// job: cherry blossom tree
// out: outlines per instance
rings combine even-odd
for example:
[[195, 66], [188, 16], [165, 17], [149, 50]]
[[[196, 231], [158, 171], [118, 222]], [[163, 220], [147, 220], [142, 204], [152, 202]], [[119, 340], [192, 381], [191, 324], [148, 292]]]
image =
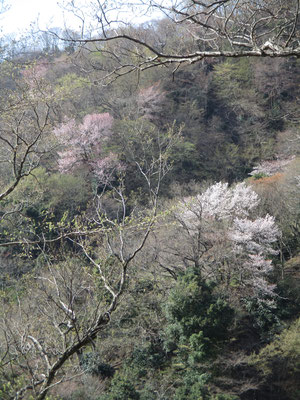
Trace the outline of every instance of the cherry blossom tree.
[[277, 173], [278, 173], [282, 172], [285, 168], [287, 166], [294, 160], [295, 156], [293, 156], [288, 158], [282, 159], [270, 160], [266, 160], [262, 162], [253, 169], [249, 175], [256, 177], [259, 176], [271, 176]]
[[203, 218], [213, 218], [221, 220], [227, 219], [231, 219], [235, 217], [246, 217], [259, 203], [258, 195], [248, 186], [243, 183], [237, 184], [233, 189], [229, 188], [228, 183], [219, 182], [211, 186], [203, 193], [198, 195], [193, 198], [185, 198], [183, 202], [180, 204], [179, 208], [182, 215], [189, 225], [197, 227], [199, 223], [195, 218], [195, 216]]
[[233, 221], [233, 225], [229, 234], [229, 238], [232, 242], [233, 246], [232, 253], [238, 258], [239, 278], [242, 285], [251, 287], [257, 298], [263, 298], [267, 296], [274, 296], [273, 292], [275, 285], [270, 284], [267, 279], [268, 275], [273, 269], [272, 262], [269, 257], [278, 253], [271, 246], [278, 240], [280, 233], [276, 225], [274, 217], [267, 215], [264, 217], [253, 220], [246, 218], [241, 219], [237, 218]]
[[60, 157], [58, 161], [60, 171], [64, 173], [69, 173], [80, 167], [85, 167], [92, 173], [102, 182], [106, 182], [114, 171], [121, 168], [121, 166], [116, 155], [111, 152], [104, 151], [105, 145], [112, 134], [113, 118], [109, 113], [103, 113], [99, 114], [89, 114], [84, 117], [82, 123], [78, 123], [75, 119], [71, 119], [67, 120], [58, 127], [54, 129], [54, 133], [64, 149], [58, 153]]
[[253, 295], [262, 300], [274, 295], [274, 286], [268, 282], [268, 277], [273, 267], [270, 256], [277, 254], [273, 247], [280, 236], [280, 232], [273, 217], [269, 215], [255, 218], [254, 213], [259, 204], [259, 198], [252, 188], [244, 183], [240, 183], [232, 187], [220, 182], [209, 187], [202, 193], [194, 197], [186, 198], [178, 204], [174, 212], [175, 222], [172, 239], [173, 243], [162, 250], [161, 264], [168, 261], [170, 265], [185, 267], [194, 266], [200, 270], [204, 279], [214, 279], [224, 284], [228, 291], [237, 292], [240, 297]]

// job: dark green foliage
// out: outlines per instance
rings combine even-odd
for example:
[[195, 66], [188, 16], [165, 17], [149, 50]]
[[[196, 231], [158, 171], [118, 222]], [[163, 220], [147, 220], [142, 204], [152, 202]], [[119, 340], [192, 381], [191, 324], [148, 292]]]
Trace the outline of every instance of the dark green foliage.
[[[91, 192], [89, 183], [82, 177], [47, 172], [44, 168], [36, 168], [32, 174], [24, 178], [19, 184], [13, 193], [0, 206], [4, 206], [4, 214], [8, 209], [8, 217], [0, 223], [0, 238], [6, 238], [2, 241], [17, 241], [22, 236], [25, 240], [37, 241], [43, 237], [45, 239], [53, 239], [58, 237], [62, 227], [65, 229], [73, 224], [75, 216], [79, 215], [86, 208], [91, 197]], [[27, 253], [28, 248], [26, 246], [16, 246], [19, 256], [24, 256], [24, 247]], [[38, 250], [31, 248], [30, 257], [35, 258], [40, 254], [40, 248]], [[20, 211], [10, 215], [9, 211], [15, 209]], [[52, 247], [57, 248], [61, 243], [55, 242]], [[0, 216], [2, 211], [0, 207]]]
[[298, 315], [300, 312], [300, 295], [299, 278], [297, 282], [293, 277], [286, 277], [283, 281], [279, 283], [278, 288], [278, 292], [279, 298], [277, 302], [278, 306], [278, 313], [281, 319], [288, 319], [293, 318], [294, 315]]
[[191, 269], [179, 277], [176, 287], [171, 292], [165, 308], [167, 323], [164, 333], [165, 341], [165, 346], [168, 351], [172, 351], [176, 350], [189, 364], [193, 364], [212, 356], [216, 354], [219, 350], [219, 345], [226, 341], [229, 327], [233, 317], [233, 311], [227, 303], [213, 292], [215, 284], [211, 282], [205, 282], [201, 277], [199, 272]]
[[274, 333], [278, 332], [281, 326], [280, 320], [278, 316], [279, 312], [275, 301], [266, 302], [262, 302], [257, 299], [253, 298], [244, 299], [244, 303], [245, 307], [249, 314], [252, 319], [252, 324], [258, 331], [262, 338], [269, 339], [273, 337]]
[[115, 371], [115, 369], [110, 365], [102, 362], [99, 354], [95, 352], [90, 352], [82, 355], [80, 365], [81, 363], [81, 368], [87, 373], [99, 376], [103, 378], [108, 378], [113, 376]]
[[190, 370], [192, 371], [187, 371], [183, 378], [182, 383], [175, 391], [174, 400], [184, 400], [182, 399], [191, 400], [238, 400], [240, 399], [236, 396], [228, 394], [221, 394], [213, 395], [209, 385], [212, 380], [210, 374], [198, 372], [195, 370]]
[[108, 394], [99, 397], [98, 400], [139, 400], [140, 396], [138, 392], [136, 391], [134, 386], [133, 383], [128, 380], [124, 377], [118, 374], [116, 374], [113, 379], [112, 379], [110, 388]]
[[286, 261], [283, 272], [283, 279], [279, 280], [277, 291], [279, 296], [278, 301], [279, 314], [280, 318], [285, 319], [292, 319], [295, 315], [299, 315], [300, 311], [300, 256], [292, 257], [287, 263]]
[[[140, 400], [157, 400], [157, 395], [155, 392], [155, 391], [153, 387], [148, 388], [146, 385], [139, 393], [140, 393]], [[162, 398], [162, 400], [168, 400], [168, 399], [167, 395], [166, 397]]]
[[17, 204], [22, 204], [22, 213], [14, 215], [14, 218], [8, 219], [0, 226], [0, 234], [2, 229], [7, 229], [6, 235], [11, 235], [12, 239], [19, 236], [22, 231], [24, 235], [30, 235], [29, 240], [35, 240], [41, 234], [50, 238], [58, 234], [55, 231], [58, 225], [65, 226], [71, 223], [75, 215], [79, 214], [86, 207], [91, 195], [88, 184], [83, 178], [70, 175], [64, 175], [57, 173], [53, 174], [47, 173], [44, 168], [37, 168], [31, 175], [23, 179], [19, 185], [8, 200], [6, 206], [8, 209], [15, 208]]
[[180, 400], [184, 399], [191, 400], [209, 400], [209, 395], [207, 385], [210, 377], [206, 374], [198, 374], [194, 372], [189, 372], [191, 373], [186, 374], [183, 380], [183, 384], [177, 389], [175, 393], [174, 400]]
[[83, 177], [61, 174], [57, 173], [51, 174], [47, 172], [44, 168], [37, 168], [32, 174], [22, 181], [13, 194], [11, 200], [16, 203], [23, 199], [26, 199], [25, 208], [25, 212], [27, 216], [36, 219], [46, 213], [53, 213], [56, 219], [60, 219], [67, 211], [70, 219], [81, 209], [85, 207], [91, 195], [89, 185]]
[[185, 182], [191, 179], [235, 181], [245, 179], [254, 166], [260, 160], [268, 157], [272, 158], [275, 150], [277, 132], [285, 129], [283, 116], [283, 99], [278, 100], [279, 106], [273, 103], [271, 107], [263, 101], [261, 93], [261, 81], [256, 81], [257, 63], [249, 58], [222, 62], [212, 62], [208, 65], [198, 65], [182, 68], [176, 75], [173, 81], [165, 79], [163, 87], [167, 96], [162, 107], [164, 111], [164, 119], [159, 119], [160, 126], [165, 120], [184, 125], [183, 134], [183, 142], [174, 158], [174, 178], [180, 182]]
[[149, 343], [141, 347], [136, 348], [132, 353], [131, 357], [127, 363], [127, 364], [130, 369], [134, 368], [139, 376], [146, 375], [149, 369], [157, 369], [161, 367], [166, 360], [166, 355], [162, 347], [162, 343]]

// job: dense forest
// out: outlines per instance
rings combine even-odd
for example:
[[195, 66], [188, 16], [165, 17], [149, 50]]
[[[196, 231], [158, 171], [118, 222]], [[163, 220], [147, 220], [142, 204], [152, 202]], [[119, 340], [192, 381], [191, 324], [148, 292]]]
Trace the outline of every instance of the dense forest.
[[[231, 54], [225, 44], [221, 51], [205, 56], [210, 44], [203, 50], [194, 29], [192, 37], [184, 33], [185, 24], [177, 25], [167, 16], [122, 28], [122, 34], [111, 40], [105, 34], [98, 40], [80, 37], [80, 33], [53, 29], [19, 41], [3, 38], [1, 46], [0, 79], [0, 302], [0, 398], [19, 400], [297, 400], [300, 396], [300, 115], [299, 111], [300, 61], [291, 43], [299, 35], [298, 20], [294, 18], [291, 33], [281, 50], [262, 47], [265, 54]], [[206, 15], [213, 16], [229, 3], [249, 4], [243, 1], [191, 2]], [[235, 14], [234, 7], [224, 21], [225, 33], [214, 28], [221, 40], [228, 40], [227, 25], [238, 36], [241, 30], [231, 24], [231, 16], [250, 18], [244, 9]], [[200, 48], [200, 56], [172, 57], [163, 54], [190, 54], [193, 46]], [[184, 14], [180, 14], [194, 24], [198, 14]], [[274, 20], [267, 19], [270, 32], [275, 33]], [[238, 49], [249, 44], [232, 42]], [[280, 26], [277, 38], [287, 32]]]

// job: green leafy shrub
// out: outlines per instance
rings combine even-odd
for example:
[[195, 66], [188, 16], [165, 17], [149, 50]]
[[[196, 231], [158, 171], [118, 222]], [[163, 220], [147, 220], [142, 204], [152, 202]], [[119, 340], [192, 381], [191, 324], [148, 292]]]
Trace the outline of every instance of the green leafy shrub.
[[189, 400], [208, 400], [208, 392], [207, 385], [209, 378], [209, 374], [197, 374], [193, 372], [189, 372], [183, 379], [183, 384], [177, 389], [175, 393], [174, 400], [180, 400], [184, 399]]
[[267, 177], [267, 175], [263, 172], [259, 172], [257, 173], [256, 173], [253, 175], [252, 176], [253, 179], [256, 180]]
[[141, 399], [139, 394], [136, 390], [132, 382], [127, 379], [119, 374], [116, 374], [112, 380], [110, 389], [108, 393], [104, 395], [99, 397], [98, 400], [137, 400]]
[[213, 356], [219, 351], [219, 345], [226, 341], [227, 337], [227, 332], [233, 317], [233, 311], [226, 301], [214, 294], [215, 283], [203, 281], [198, 271], [191, 269], [179, 277], [176, 287], [171, 292], [167, 303], [165, 309], [167, 321], [167, 326], [164, 332], [165, 338], [165, 346], [168, 351], [172, 351], [176, 350], [180, 358], [192, 364]]
[[215, 395], [211, 394], [210, 386], [211, 378], [210, 374], [206, 373], [201, 373], [194, 370], [189, 370], [183, 378], [182, 384], [177, 388], [174, 396], [174, 400], [229, 400], [238, 400], [239, 397], [228, 394], [219, 394]]
[[86, 353], [82, 356], [81, 363], [81, 367], [88, 373], [99, 376], [103, 378], [113, 377], [115, 370], [111, 365], [102, 362], [100, 357], [98, 353], [92, 352], [88, 352], [90, 353]]
[[166, 355], [162, 348], [160, 344], [149, 343], [141, 347], [135, 348], [128, 362], [128, 367], [137, 371], [139, 377], [147, 374], [147, 369], [155, 369], [160, 368], [166, 359]]
[[262, 338], [267, 339], [267, 340], [273, 337], [274, 334], [280, 329], [281, 325], [278, 315], [278, 310], [275, 303], [271, 302], [262, 302], [255, 298], [251, 297], [251, 298], [244, 299], [244, 303], [245, 307], [249, 314], [252, 320], [254, 326], [258, 331]]

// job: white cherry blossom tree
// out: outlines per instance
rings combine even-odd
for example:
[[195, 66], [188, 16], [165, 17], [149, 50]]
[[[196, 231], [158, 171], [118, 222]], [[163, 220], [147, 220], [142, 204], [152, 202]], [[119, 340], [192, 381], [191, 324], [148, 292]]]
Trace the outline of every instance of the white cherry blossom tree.
[[255, 295], [260, 300], [274, 295], [274, 286], [268, 281], [268, 277], [273, 268], [270, 257], [275, 255], [274, 245], [280, 236], [280, 231], [276, 225], [274, 217], [270, 215], [255, 217], [255, 210], [259, 204], [259, 198], [252, 188], [243, 182], [231, 187], [226, 183], [219, 182], [209, 187], [202, 193], [194, 197], [185, 198], [177, 207], [174, 213], [176, 221], [173, 236], [173, 244], [162, 251], [171, 264], [183, 267], [193, 266], [200, 269], [204, 278], [214, 279], [224, 283], [228, 290], [236, 291], [241, 296]]

